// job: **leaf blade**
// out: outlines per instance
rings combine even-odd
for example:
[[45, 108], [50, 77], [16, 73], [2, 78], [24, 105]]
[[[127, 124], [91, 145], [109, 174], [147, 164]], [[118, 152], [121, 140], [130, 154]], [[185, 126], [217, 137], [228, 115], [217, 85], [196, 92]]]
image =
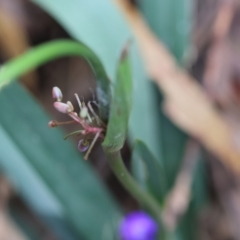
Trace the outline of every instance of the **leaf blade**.
[[164, 171], [162, 167], [157, 160], [149, 150], [146, 144], [140, 140], [136, 140], [133, 150], [132, 159], [131, 164], [134, 177], [135, 177], [142, 187], [146, 190], [152, 195], [162, 204], [163, 204], [167, 189], [166, 177], [164, 173]]
[[128, 49], [124, 49], [118, 66], [117, 75], [117, 80], [114, 86], [114, 94], [110, 108], [110, 113], [107, 131], [103, 144], [102, 143], [103, 147], [109, 151], [116, 151], [122, 148], [126, 138], [128, 126], [128, 122], [131, 110], [132, 102], [132, 80], [131, 71], [130, 60], [128, 56]]
[[[114, 228], [113, 224], [117, 224], [118, 220], [121, 215], [118, 208], [111, 198], [106, 190], [99, 181], [93, 174], [85, 161], [81, 161], [81, 157], [69, 142], [63, 141], [63, 134], [57, 128], [53, 132], [47, 128], [47, 124], [48, 118], [28, 94], [15, 83], [3, 89], [0, 95], [0, 107], [5, 107], [8, 114], [1, 115], [0, 122], [1, 126], [7, 130], [8, 135], [17, 146], [20, 151], [24, 153], [28, 165], [35, 170], [42, 180], [47, 186], [48, 191], [50, 191], [60, 203], [61, 212], [57, 207], [58, 212], [53, 210], [50, 204], [48, 209], [33, 207], [39, 214], [46, 217], [50, 220], [55, 218], [68, 222], [79, 235], [83, 235], [87, 239], [97, 239], [103, 232], [104, 225], [108, 226], [108, 230], [113, 235]], [[31, 191], [26, 192], [29, 185], [32, 190], [38, 191], [38, 185], [30, 186], [33, 181], [25, 179], [19, 188], [20, 192], [30, 204], [36, 203], [44, 205], [46, 201], [42, 201], [42, 194], [38, 192], [37, 198], [31, 195]], [[11, 152], [7, 151], [5, 154], [5, 162], [0, 160], [0, 165], [6, 164], [8, 157]], [[1, 157], [3, 152], [10, 148], [0, 147]], [[10, 166], [8, 171], [13, 171], [11, 177], [18, 169], [13, 170]], [[95, 199], [98, 199], [98, 204], [96, 205]], [[19, 182], [19, 176], [15, 182]], [[94, 225], [94, 231], [92, 230]]]

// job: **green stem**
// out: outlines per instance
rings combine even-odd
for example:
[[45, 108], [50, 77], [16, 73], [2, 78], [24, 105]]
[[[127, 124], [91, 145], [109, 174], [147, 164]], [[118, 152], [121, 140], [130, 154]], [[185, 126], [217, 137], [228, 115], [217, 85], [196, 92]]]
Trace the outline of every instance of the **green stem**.
[[140, 188], [138, 184], [130, 174], [128, 170], [126, 168], [124, 164], [121, 156], [120, 151], [112, 152], [105, 150], [108, 160], [110, 166], [112, 170], [115, 174], [118, 179], [122, 184], [127, 191], [142, 205], [146, 207], [153, 215], [161, 226], [163, 226], [162, 224], [161, 213], [161, 209], [159, 205], [155, 199], [145, 191], [141, 188]]
[[86, 46], [84, 44], [70, 40], [55, 40], [57, 41], [52, 41], [38, 46], [28, 51], [19, 57], [10, 61], [3, 65], [0, 71], [0, 87], [5, 84], [14, 80], [23, 74], [45, 63], [63, 56], [79, 56], [84, 58], [88, 60], [94, 71], [98, 79], [102, 81], [108, 82], [108, 79], [105, 70], [97, 56]]

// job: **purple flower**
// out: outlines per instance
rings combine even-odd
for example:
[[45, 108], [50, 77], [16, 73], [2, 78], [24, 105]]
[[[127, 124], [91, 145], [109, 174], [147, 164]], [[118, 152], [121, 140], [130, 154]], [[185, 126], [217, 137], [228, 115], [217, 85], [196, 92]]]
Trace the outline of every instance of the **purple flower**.
[[121, 240], [156, 240], [157, 238], [158, 226], [155, 220], [146, 213], [142, 211], [136, 211], [126, 215], [120, 224], [119, 231], [120, 237], [121, 235]]
[[89, 142], [85, 140], [81, 139], [78, 144], [78, 149], [81, 153], [82, 152], [86, 151], [89, 147]]

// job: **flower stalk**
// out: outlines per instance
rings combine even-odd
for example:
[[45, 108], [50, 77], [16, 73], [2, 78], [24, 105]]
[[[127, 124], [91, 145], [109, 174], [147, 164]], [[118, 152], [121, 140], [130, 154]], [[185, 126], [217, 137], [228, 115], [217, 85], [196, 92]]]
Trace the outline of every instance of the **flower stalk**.
[[142, 205], [147, 208], [161, 226], [162, 226], [161, 212], [162, 212], [160, 207], [157, 201], [149, 194], [139, 186], [135, 179], [134, 179], [126, 168], [123, 162], [120, 151], [110, 152], [107, 150], [105, 150], [111, 170], [113, 171], [115, 175], [121, 183], [126, 190]]

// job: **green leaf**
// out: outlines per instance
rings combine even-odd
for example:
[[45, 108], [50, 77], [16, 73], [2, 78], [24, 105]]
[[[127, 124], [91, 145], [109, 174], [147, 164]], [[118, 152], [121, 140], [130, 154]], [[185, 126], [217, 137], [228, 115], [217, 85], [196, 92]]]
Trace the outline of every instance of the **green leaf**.
[[[159, 38], [159, 39], [165, 43], [176, 57], [180, 60], [188, 49], [190, 34], [190, 22], [192, 11], [192, 6], [189, 0], [182, 0], [178, 1], [170, 0], [155, 0], [145, 1], [139, 0], [140, 7], [150, 27]], [[160, 109], [158, 125], [159, 125], [155, 132], [159, 131], [160, 141], [158, 142], [163, 164], [168, 180], [168, 188], [170, 189], [173, 185], [183, 157], [187, 136], [166, 117]], [[161, 105], [162, 100], [163, 100], [158, 91], [154, 91], [153, 96]]]
[[25, 90], [24, 90], [16, 83], [10, 85], [2, 90], [0, 96], [0, 108], [5, 110], [0, 118], [0, 140], [1, 144], [0, 153], [0, 167], [8, 176], [20, 194], [32, 209], [57, 231], [60, 226], [71, 233], [77, 232], [79, 238], [97, 240], [101, 235], [103, 239], [113, 239], [115, 228], [121, 214], [109, 194], [87, 164], [72, 145], [70, 141], [63, 141], [64, 135], [60, 129], [48, 129], [47, 124], [49, 118]]
[[[142, 11], [150, 27], [159, 38], [162, 41], [166, 44], [178, 60], [181, 60], [188, 49], [190, 34], [190, 27], [192, 12], [192, 3], [188, 0], [182, 0], [178, 1], [170, 0], [152, 0], [147, 2], [141, 0], [139, 3]], [[170, 189], [173, 185], [175, 181], [175, 178], [181, 164], [185, 147], [187, 136], [166, 117], [161, 111], [158, 117], [158, 129], [160, 137], [160, 141], [158, 142], [163, 164], [168, 180], [168, 188]], [[158, 102], [162, 102], [162, 97], [156, 90], [154, 96]]]
[[[192, 21], [193, 6], [191, 1], [187, 0], [173, 1], [175, 0], [154, 0], [146, 1], [140, 0], [140, 7], [149, 25], [162, 42], [166, 44], [178, 60], [181, 62], [189, 49], [190, 41], [190, 29]], [[161, 139], [160, 144], [161, 154], [163, 161], [165, 172], [168, 179], [168, 188], [170, 189], [174, 183], [182, 161], [186, 143], [187, 136], [179, 129], [170, 122], [161, 111], [159, 120]], [[198, 182], [192, 187], [193, 201], [180, 224], [177, 231], [176, 230], [173, 234], [166, 239], [171, 239], [173, 238], [177, 240], [184, 239], [184, 240], [196, 238], [197, 215], [199, 210], [206, 198], [206, 187], [202, 171], [197, 167], [194, 181]], [[161, 97], [157, 94], [155, 96], [159, 96], [159, 102]]]
[[19, 57], [8, 62], [4, 64], [0, 71], [0, 87], [9, 83], [20, 76], [27, 72], [44, 64], [45, 63], [60, 57], [67, 56], [79, 56], [83, 57], [88, 61], [94, 72], [96, 76], [97, 81], [99, 90], [101, 89], [101, 96], [104, 96], [104, 98], [99, 98], [101, 109], [101, 114], [102, 116], [106, 115], [106, 109], [108, 105], [109, 99], [109, 81], [104, 68], [102, 64], [98, 58], [86, 45], [70, 40], [56, 40], [40, 45], [25, 53]]
[[[88, 48], [82, 44], [67, 40], [61, 40], [59, 41], [55, 41], [43, 44], [35, 48], [21, 56], [5, 64], [0, 73], [0, 86], [12, 81], [15, 78], [32, 69], [41, 65], [46, 62], [65, 55], [76, 55], [84, 57], [89, 61], [92, 66], [100, 85], [105, 87], [103, 89], [107, 90], [109, 86], [107, 76], [101, 63], [93, 52]], [[109, 149], [112, 151], [121, 149], [126, 138], [128, 123], [132, 101], [132, 85], [130, 61], [127, 53], [128, 49], [124, 49], [117, 71], [117, 81], [113, 87], [113, 95], [110, 110], [110, 114], [107, 133], [103, 146]], [[103, 107], [107, 107], [105, 103]], [[100, 102], [103, 99], [99, 98]], [[109, 94], [105, 92], [105, 95]], [[105, 96], [104, 101], [106, 101]]]
[[176, 177], [181, 166], [184, 155], [186, 144], [187, 136], [177, 127], [161, 112], [160, 114], [161, 118], [160, 126], [162, 129], [161, 134], [161, 142], [163, 154], [164, 167], [168, 181], [168, 187], [170, 190], [173, 186], [175, 182]]
[[139, 140], [138, 139], [135, 143], [132, 155], [132, 159], [131, 164], [132, 168], [132, 172], [134, 176], [138, 182], [141, 186], [143, 188], [151, 194], [162, 204], [163, 204], [164, 198], [166, 194], [167, 186], [166, 181], [166, 177], [163, 169], [151, 152], [149, 150], [145, 143]]
[[10, 81], [14, 81], [17, 77], [52, 60], [65, 56], [79, 56], [83, 57], [88, 60], [93, 69], [96, 74], [96, 76], [103, 80], [107, 81], [107, 76], [103, 67], [97, 56], [85, 45], [81, 43], [70, 40], [54, 40], [56, 41], [51, 41], [47, 43], [42, 44], [28, 51], [19, 57], [12, 60], [8, 62], [1, 68], [0, 81], [0, 86], [6, 84]]
[[131, 37], [127, 24], [121, 16], [112, 1], [106, 0], [97, 1], [97, 0], [86, 1], [80, 0], [62, 0], [31, 0], [40, 6], [59, 22], [73, 38], [86, 44], [100, 59], [103, 64], [110, 79], [114, 82], [116, 77], [117, 64], [123, 48], [126, 43]]
[[148, 77], [146, 73], [139, 53], [136, 44], [134, 44], [132, 50], [131, 58], [132, 68], [132, 72], [134, 84], [133, 89], [133, 102], [132, 111], [130, 116], [129, 127], [129, 139], [131, 144], [133, 145], [136, 139], [143, 140], [141, 141], [146, 142], [149, 149], [157, 159], [159, 164], [163, 164], [162, 150], [162, 146], [159, 144], [161, 140], [161, 134], [159, 109], [160, 107], [159, 102], [157, 102], [155, 98], [156, 94], [156, 89], [152, 81], [149, 81]]
[[114, 96], [111, 103], [110, 109], [110, 113], [106, 136], [103, 143], [103, 147], [104, 147], [110, 151], [116, 151], [122, 148], [126, 138], [128, 126], [128, 122], [130, 114], [132, 103], [132, 78], [131, 74], [130, 63], [128, 55], [128, 49], [126, 48], [123, 52], [120, 60], [117, 72], [117, 81], [114, 85]]
[[[124, 20], [109, 0], [104, 0], [100, 3], [91, 0], [91, 4], [87, 1], [74, 0], [74, 7], [66, 0], [54, 3], [55, 0], [51, 1], [37, 0], [36, 2], [46, 9], [49, 13], [54, 15], [72, 36], [78, 40], [86, 43], [97, 53], [100, 60], [103, 60], [103, 64], [107, 71], [113, 86], [117, 75], [116, 70], [118, 63], [120, 53], [127, 40], [131, 39], [131, 34]], [[136, 138], [141, 139], [149, 143], [150, 150], [157, 156], [160, 162], [159, 141], [159, 135], [155, 134], [158, 127], [157, 123], [159, 119], [156, 109], [158, 107], [152, 96], [153, 88], [152, 83], [148, 81], [136, 45], [135, 41], [132, 41], [132, 45], [130, 53], [131, 67], [132, 67], [133, 87], [134, 91], [132, 111], [130, 115], [129, 130], [130, 141], [133, 143]], [[43, 58], [38, 63], [49, 60], [52, 53], [64, 52], [61, 56], [70, 54], [84, 55], [77, 49], [81, 48], [73, 41], [74, 47], [70, 46], [70, 53], [64, 50], [65, 46], [55, 47], [53, 43], [49, 43], [49, 48], [45, 50], [43, 55], [41, 52], [44, 45], [37, 47], [38, 52]], [[10, 77], [19, 75], [21, 73], [16, 74], [15, 68], [19, 70], [23, 73], [27, 68], [36, 67], [38, 64], [32, 65], [32, 58], [26, 57], [29, 61], [23, 61], [28, 64], [20, 63], [20, 60], [14, 60], [8, 68], [3, 69], [3, 73], [0, 72], [0, 81], [4, 78], [9, 81]], [[105, 84], [104, 77], [99, 77], [96, 72], [99, 88], [99, 99], [103, 106], [108, 102], [110, 97], [108, 91], [109, 85]], [[106, 109], [101, 108], [101, 116], [106, 116]], [[109, 27], [109, 22], [111, 18], [112, 27]], [[50, 46], [59, 50], [52, 51]], [[101, 14], [105, 8], [107, 14]], [[86, 56], [92, 63], [92, 57]], [[87, 10], [79, 15], [80, 10]], [[13, 63], [16, 63], [16, 67], [12, 68]], [[111, 34], [116, 31], [116, 25], [118, 30], [115, 34]], [[103, 32], [95, 31], [100, 28]], [[33, 55], [33, 53], [28, 53], [25, 55]], [[66, 11], [69, 10], [74, 8], [74, 11]], [[98, 4], [102, 6], [97, 8]], [[62, 44], [60, 40], [59, 46]], [[43, 57], [47, 55], [47, 59]], [[106, 42], [107, 36], [109, 38]]]
[[94, 0], [89, 1], [73, 0], [69, 4], [69, 0], [31, 0], [41, 7], [59, 22], [66, 31], [75, 39], [84, 43], [95, 52], [101, 61], [113, 85], [116, 80], [117, 75], [116, 73], [120, 55], [127, 41], [133, 39], [130, 51], [130, 55], [133, 83], [133, 103], [129, 123], [129, 135], [130, 143], [133, 143], [135, 139], [140, 139], [148, 143], [150, 149], [160, 162], [161, 160], [161, 146], [159, 146], [160, 136], [156, 133], [159, 128], [159, 117], [158, 110], [159, 106], [153, 97], [154, 88], [152, 83], [149, 81], [142, 62], [136, 42], [125, 20], [111, 0], [104, 0], [100, 1]]
[[152, 0], [148, 1], [140, 0], [139, 2], [141, 10], [146, 18], [148, 23], [157, 35], [169, 48], [176, 57], [180, 60], [183, 58], [190, 44], [190, 30], [191, 30], [193, 6], [192, 1], [188, 0], [181, 0], [177, 1], [173, 0]]

